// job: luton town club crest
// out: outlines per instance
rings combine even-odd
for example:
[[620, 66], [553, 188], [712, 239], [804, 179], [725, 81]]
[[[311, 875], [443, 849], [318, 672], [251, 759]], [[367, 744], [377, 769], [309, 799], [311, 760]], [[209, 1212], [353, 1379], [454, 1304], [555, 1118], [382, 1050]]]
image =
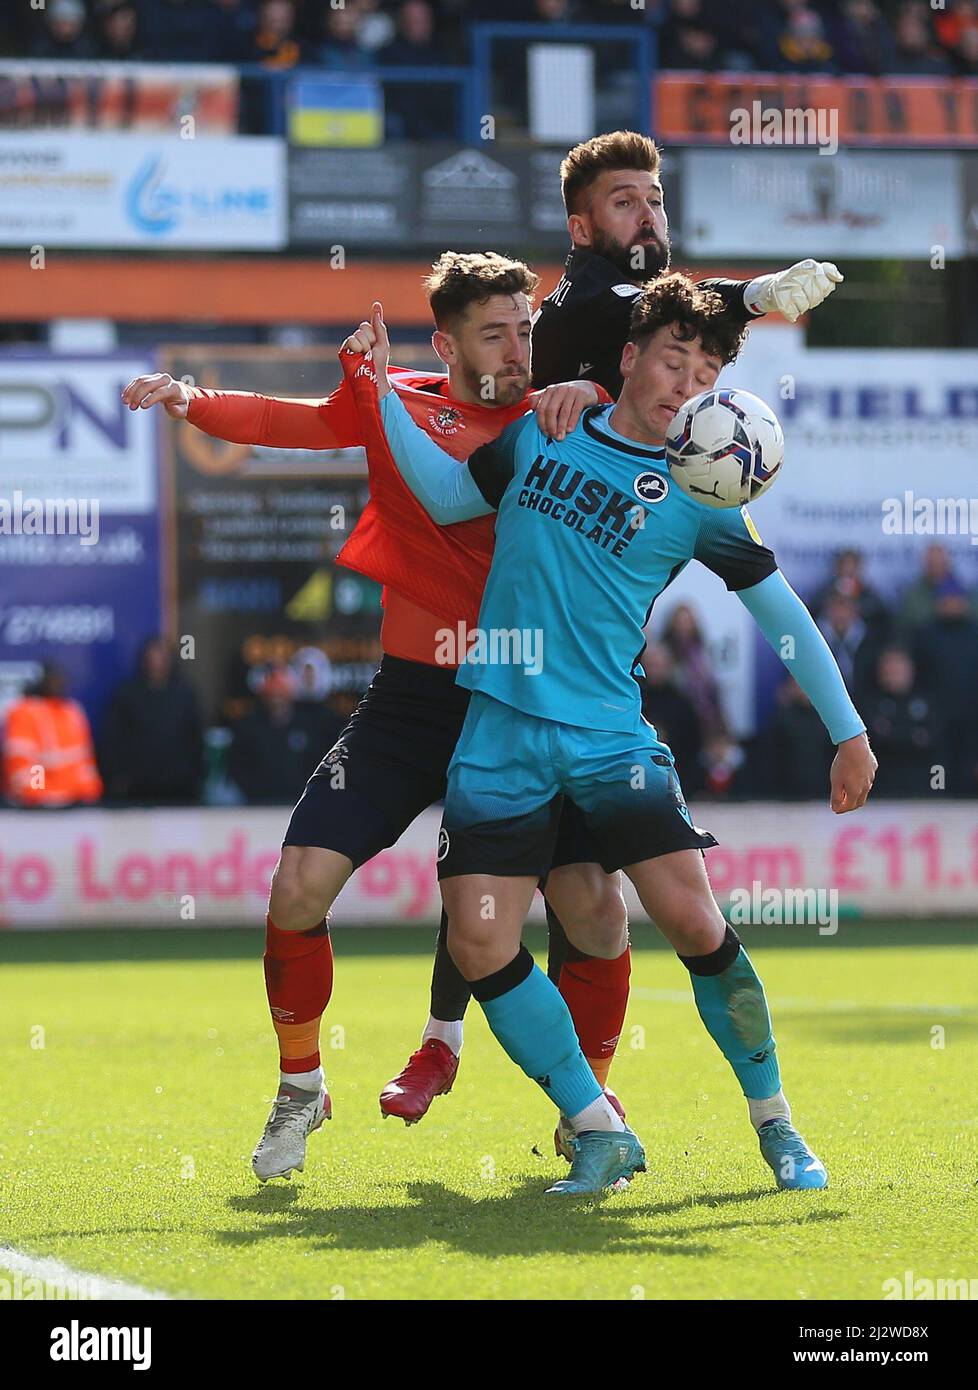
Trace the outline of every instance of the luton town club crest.
[[429, 412], [428, 421], [431, 428], [443, 435], [454, 435], [462, 427], [463, 419], [461, 412], [451, 406], [444, 406], [438, 410]]

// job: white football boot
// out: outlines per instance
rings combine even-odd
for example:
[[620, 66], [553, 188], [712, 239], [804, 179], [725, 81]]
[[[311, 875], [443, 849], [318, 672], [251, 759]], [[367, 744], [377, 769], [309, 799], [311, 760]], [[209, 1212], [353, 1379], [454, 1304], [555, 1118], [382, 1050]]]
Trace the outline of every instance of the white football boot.
[[262, 1135], [252, 1157], [252, 1169], [259, 1181], [264, 1182], [276, 1177], [288, 1177], [293, 1170], [303, 1171], [307, 1138], [322, 1126], [323, 1121], [331, 1118], [331, 1100], [324, 1086], [317, 1091], [308, 1091], [284, 1084], [279, 1088]]

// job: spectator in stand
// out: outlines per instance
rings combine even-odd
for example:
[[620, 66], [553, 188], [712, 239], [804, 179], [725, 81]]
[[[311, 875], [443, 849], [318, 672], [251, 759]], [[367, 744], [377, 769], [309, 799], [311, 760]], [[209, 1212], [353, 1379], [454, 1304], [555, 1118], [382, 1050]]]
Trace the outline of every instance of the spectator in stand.
[[102, 0], [95, 13], [99, 57], [116, 61], [135, 61], [144, 57], [139, 35], [139, 13], [134, 0]]
[[213, 10], [212, 23], [214, 27], [215, 59], [221, 62], [240, 63], [249, 61], [253, 54], [256, 19], [254, 0], [209, 0]]
[[298, 31], [297, 9], [294, 0], [261, 0], [256, 28], [252, 43], [251, 60], [260, 62], [266, 67], [280, 69], [294, 67], [304, 60]]
[[873, 644], [869, 637], [867, 625], [860, 616], [855, 599], [844, 593], [831, 592], [821, 613], [816, 621], [836, 660], [848, 688], [854, 699], [858, 699], [861, 692], [866, 689], [868, 673], [872, 666]]
[[587, 0], [534, 0], [528, 10], [524, 8], [523, 17], [528, 22], [538, 24], [551, 23], [561, 25], [580, 23], [599, 22], [599, 16], [588, 12]]
[[930, 794], [932, 769], [942, 755], [940, 722], [934, 705], [919, 687], [916, 671], [910, 654], [901, 646], [888, 646], [881, 651], [877, 662], [875, 689], [863, 699], [862, 712], [870, 741], [879, 763], [873, 797], [921, 797]]
[[917, 631], [914, 654], [917, 668], [944, 724], [948, 792], [969, 796], [978, 795], [978, 622], [972, 617], [967, 593], [956, 578], [949, 576], [936, 588], [934, 618]]
[[375, 56], [362, 46], [360, 40], [361, 13], [357, 5], [349, 3], [338, 9], [328, 8], [322, 12], [322, 39], [314, 49], [316, 62], [328, 70], [339, 70], [350, 72], [369, 70], [375, 66]]
[[97, 57], [96, 48], [86, 33], [87, 13], [82, 0], [50, 0], [44, 11], [42, 28], [34, 37], [31, 46], [31, 56], [38, 59], [81, 60]]
[[721, 704], [718, 686], [704, 638], [693, 610], [687, 604], [679, 604], [673, 611], [662, 634], [662, 641], [673, 657], [678, 685], [691, 701], [699, 719], [705, 741], [711, 741], [719, 736], [727, 737], [728, 731]]
[[96, 765], [89, 722], [82, 705], [67, 695], [67, 679], [61, 667], [46, 663], [38, 683], [10, 706], [5, 724], [2, 753], [3, 790], [8, 800], [17, 806], [55, 808], [98, 801], [104, 791]]
[[[423, 84], [387, 82], [385, 89], [388, 137], [424, 140], [443, 138], [446, 134], [445, 90], [435, 85], [432, 89]], [[436, 35], [434, 10], [428, 0], [403, 0], [397, 15], [397, 37], [377, 52], [376, 60], [379, 65], [397, 67], [439, 65], [448, 62], [448, 56]]]
[[[954, 577], [950, 555], [946, 547], [940, 543], [929, 544], [924, 553], [921, 576], [905, 591], [898, 610], [898, 624], [902, 632], [912, 639], [917, 629], [933, 621], [935, 615], [938, 594], [946, 581]], [[969, 605], [972, 616], [978, 616], [978, 607], [976, 596], [972, 593]]]
[[902, 6], [897, 16], [895, 30], [895, 50], [889, 71], [897, 75], [918, 76], [945, 76], [951, 72], [951, 63], [947, 57], [936, 45], [930, 22], [930, 11], [917, 0], [908, 0]]
[[722, 66], [716, 15], [705, 0], [672, 0], [669, 16], [661, 31], [661, 63], [663, 68], [679, 70], [714, 70]]
[[99, 742], [99, 760], [108, 796], [114, 799], [147, 803], [193, 803], [199, 800], [203, 771], [203, 737], [199, 707], [194, 689], [182, 675], [172, 649], [162, 637], [154, 637], [143, 646], [134, 675], [119, 686], [106, 714]]
[[321, 759], [325, 749], [314, 745], [306, 722], [295, 714], [294, 685], [289, 673], [280, 669], [268, 674], [260, 689], [258, 707], [235, 724], [228, 758], [228, 774], [250, 804], [293, 804], [300, 796], [306, 781]]
[[391, 42], [378, 51], [378, 63], [383, 66], [431, 66], [443, 64], [447, 61], [444, 49], [436, 36], [435, 15], [429, 0], [403, 0], [397, 14], [397, 35]]
[[296, 652], [290, 665], [294, 693], [296, 718], [308, 731], [312, 747], [324, 753], [333, 746], [346, 721], [325, 703], [333, 688], [332, 664], [320, 648], [304, 647]]
[[954, 52], [955, 70], [958, 76], [973, 77], [978, 76], [978, 29], [969, 27], [963, 31]]
[[770, 70], [806, 73], [831, 72], [835, 70], [834, 51], [830, 42], [825, 23], [817, 9], [805, 0], [777, 0], [777, 4], [772, 7], [762, 33], [760, 58], [762, 66]]
[[877, 75], [892, 70], [895, 52], [892, 33], [873, 0], [843, 0], [838, 21], [834, 27], [835, 50], [839, 69], [842, 73]]
[[690, 699], [680, 689], [675, 678], [675, 662], [670, 650], [662, 643], [650, 643], [641, 660], [646, 675], [642, 687], [642, 713], [656, 728], [659, 738], [669, 746], [674, 756], [679, 777], [687, 795], [697, 792], [703, 785], [703, 768], [701, 760], [703, 741], [698, 715]]
[[719, 734], [707, 740], [703, 754], [703, 761], [705, 772], [705, 793], [718, 799], [740, 793], [746, 755], [740, 745], [727, 734]]
[[889, 611], [880, 596], [866, 581], [863, 575], [863, 557], [860, 551], [850, 549], [838, 551], [833, 562], [833, 574], [830, 580], [817, 594], [811, 606], [813, 612], [819, 615], [824, 611], [830, 597], [837, 593], [852, 599], [871, 637], [878, 639], [885, 635], [890, 625]]
[[766, 737], [759, 740], [759, 751], [765, 765], [761, 771], [767, 774], [763, 779], [769, 794], [784, 800], [823, 800], [828, 798], [830, 768], [834, 753], [834, 748], [818, 714], [805, 693], [793, 679], [788, 678], [777, 688], [776, 706]]
[[142, 50], [154, 60], [174, 62], [194, 62], [217, 61], [221, 56], [217, 50], [218, 22], [216, 13], [205, 0], [154, 0], [142, 9]]
[[956, 71], [961, 65], [962, 44], [965, 52], [973, 41], [965, 37], [970, 33], [978, 33], [978, 0], [948, 0], [940, 13], [935, 13], [933, 22], [937, 39], [949, 56]]
[[363, 48], [372, 54], [393, 40], [396, 32], [396, 24], [394, 18], [388, 11], [382, 0], [361, 0], [359, 8], [360, 14], [358, 29], [358, 39]]

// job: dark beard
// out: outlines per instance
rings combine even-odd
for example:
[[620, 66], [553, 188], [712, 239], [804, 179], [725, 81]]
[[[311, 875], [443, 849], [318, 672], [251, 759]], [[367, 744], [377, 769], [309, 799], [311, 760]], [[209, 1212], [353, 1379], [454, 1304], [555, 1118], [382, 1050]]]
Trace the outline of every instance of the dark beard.
[[[670, 262], [670, 248], [668, 240], [663, 248], [658, 242], [641, 243], [633, 247], [627, 246], [604, 234], [599, 228], [594, 228], [593, 251], [614, 264], [628, 279], [646, 283], [656, 279], [668, 269]], [[644, 253], [644, 265], [633, 265], [633, 253], [639, 250]]]
[[[485, 379], [467, 365], [463, 370], [464, 379], [472, 395], [482, 400], [485, 405], [511, 406], [519, 401], [529, 388], [529, 375], [518, 378], [508, 376], [501, 382], [493, 381], [493, 394], [485, 395]], [[501, 398], [503, 394], [512, 398], [504, 400]]]

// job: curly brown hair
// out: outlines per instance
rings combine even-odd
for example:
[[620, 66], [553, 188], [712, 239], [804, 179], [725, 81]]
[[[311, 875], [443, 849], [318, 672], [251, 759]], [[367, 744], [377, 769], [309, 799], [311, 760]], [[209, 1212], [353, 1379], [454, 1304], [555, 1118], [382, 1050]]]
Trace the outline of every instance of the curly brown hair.
[[726, 365], [736, 359], [746, 339], [747, 327], [732, 319], [722, 298], [714, 290], [697, 284], [679, 272], [673, 272], [655, 279], [635, 300], [631, 318], [630, 339], [643, 349], [653, 334], [666, 325], [675, 325], [682, 341], [701, 340], [704, 351], [719, 358]]
[[445, 251], [433, 264], [431, 273], [425, 278], [424, 285], [434, 319], [439, 329], [445, 329], [460, 318], [473, 302], [483, 303], [493, 295], [524, 293], [530, 298], [540, 279], [525, 263], [491, 251], [468, 253]]
[[560, 165], [561, 190], [567, 215], [582, 211], [585, 195], [598, 177], [607, 170], [635, 169], [657, 175], [660, 167], [660, 153], [652, 138], [632, 131], [618, 131], [597, 136], [572, 148]]

